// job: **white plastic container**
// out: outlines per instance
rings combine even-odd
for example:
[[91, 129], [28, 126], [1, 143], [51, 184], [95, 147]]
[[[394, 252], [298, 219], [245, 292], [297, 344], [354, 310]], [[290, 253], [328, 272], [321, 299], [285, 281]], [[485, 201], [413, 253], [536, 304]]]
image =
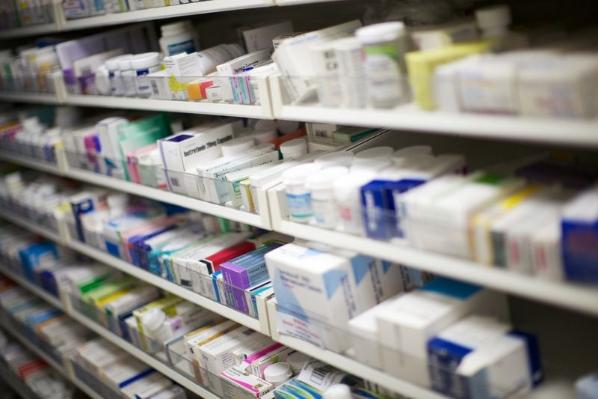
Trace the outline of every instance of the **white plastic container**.
[[300, 158], [308, 152], [306, 139], [301, 138], [290, 140], [285, 142], [280, 145], [280, 150], [283, 156], [283, 160], [292, 160]]
[[287, 200], [288, 211], [290, 220], [301, 223], [307, 223], [312, 219], [313, 215], [311, 200], [311, 194], [306, 186], [306, 182], [309, 177], [319, 172], [321, 166], [314, 163], [309, 163], [296, 166], [284, 172], [282, 178], [285, 185], [285, 189]]
[[337, 166], [325, 169], [307, 179], [306, 186], [311, 193], [311, 200], [313, 215], [313, 223], [318, 226], [326, 228], [335, 228], [338, 223], [338, 213], [334, 195], [333, 184], [337, 179], [348, 174], [348, 168], [341, 166]]
[[107, 69], [109, 74], [110, 86], [110, 94], [113, 96], [123, 96], [125, 92], [124, 83], [121, 77], [120, 65], [120, 61], [132, 57], [132, 54], [127, 54], [116, 57], [110, 59], [105, 62], [105, 65]]
[[375, 173], [364, 172], [356, 173], [352, 172], [337, 179], [333, 184], [334, 198], [336, 203], [338, 218], [337, 230], [351, 234], [361, 235], [363, 230], [363, 221], [361, 208], [360, 191], [360, 187], [374, 179]]
[[286, 363], [282, 362], [278, 362], [270, 365], [264, 369], [264, 379], [274, 385], [278, 386], [289, 380], [293, 375], [293, 373], [290, 365]]
[[381, 146], [377, 147], [373, 147], [356, 153], [353, 159], [353, 165], [358, 166], [369, 162], [372, 160], [376, 160], [389, 159], [392, 155], [394, 151], [392, 147], [386, 146]]
[[323, 168], [327, 167], [338, 166], [343, 166], [350, 167], [354, 157], [353, 153], [346, 151], [338, 151], [325, 154], [318, 157], [314, 160], [315, 163], [322, 165]]
[[365, 108], [367, 104], [366, 79], [366, 74], [363, 59], [363, 48], [360, 41], [355, 38], [344, 38], [338, 40], [333, 43], [337, 64], [338, 62], [338, 75], [340, 88], [342, 99], [341, 106], [349, 108]]
[[136, 84], [135, 73], [131, 66], [131, 62], [134, 57], [130, 57], [119, 60], [118, 65], [119, 65], [120, 75], [124, 91], [123, 90], [123, 95], [127, 97], [134, 97], [136, 94]]
[[365, 58], [365, 66], [367, 81], [367, 93], [369, 105], [375, 108], [392, 108], [408, 100], [407, 86], [405, 82], [404, 56], [408, 50], [407, 33], [404, 23], [398, 22], [388, 22], [369, 26], [357, 29], [356, 36], [364, 46]]
[[510, 31], [510, 26], [512, 22], [512, 18], [510, 9], [508, 5], [496, 5], [475, 10], [476, 23], [482, 32], [482, 38], [492, 41], [492, 48], [496, 51], [514, 50], [528, 47], [529, 41], [525, 35]]
[[131, 68], [134, 74], [135, 87], [137, 96], [142, 97], [149, 97], [152, 93], [151, 83], [146, 77], [148, 74], [156, 72], [161, 69], [161, 57], [159, 52], [149, 52], [133, 56], [131, 63]]
[[197, 45], [194, 31], [191, 25], [190, 21], [186, 20], [161, 26], [161, 37], [159, 42], [162, 53], [166, 56], [170, 56], [182, 53], [187, 53], [189, 54], [197, 51]]

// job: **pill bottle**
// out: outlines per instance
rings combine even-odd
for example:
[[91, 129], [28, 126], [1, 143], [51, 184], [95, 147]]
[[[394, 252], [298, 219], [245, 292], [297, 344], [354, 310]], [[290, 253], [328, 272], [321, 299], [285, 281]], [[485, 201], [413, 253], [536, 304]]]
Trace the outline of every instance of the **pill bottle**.
[[125, 91], [123, 82], [121, 78], [120, 65], [120, 61], [131, 57], [131, 55], [129, 54], [119, 56], [106, 60], [105, 65], [108, 71], [110, 84], [110, 94], [113, 96], [123, 96]]
[[275, 386], [279, 386], [289, 380], [293, 375], [293, 373], [290, 365], [283, 362], [278, 362], [280, 363], [275, 363], [268, 366], [264, 369], [264, 379], [269, 382]]
[[161, 25], [161, 37], [159, 42], [162, 53], [166, 56], [172, 56], [181, 53], [187, 53], [189, 54], [197, 51], [198, 47], [196, 41], [195, 34], [190, 22], [188, 20], [169, 24]]
[[302, 223], [307, 223], [312, 219], [313, 213], [311, 202], [311, 194], [306, 186], [306, 182], [309, 177], [319, 172], [321, 166], [314, 163], [309, 163], [296, 166], [285, 171], [282, 176], [285, 187], [289, 217], [291, 221]]
[[402, 22], [387, 22], [361, 28], [356, 31], [356, 35], [364, 48], [368, 104], [375, 108], [391, 108], [408, 101], [408, 95], [405, 77], [405, 64], [404, 57], [408, 49], [408, 43], [406, 29]]
[[529, 41], [527, 36], [510, 30], [510, 26], [512, 22], [512, 18], [510, 9], [508, 5], [496, 5], [475, 10], [476, 21], [483, 38], [490, 41], [492, 50], [498, 52], [510, 50], [514, 50], [529, 47]]
[[124, 58], [118, 61], [118, 65], [120, 72], [120, 78], [122, 82], [123, 88], [123, 95], [127, 97], [134, 97], [136, 94], [136, 82], [135, 73], [131, 66], [131, 62], [134, 56]]
[[334, 384], [324, 391], [322, 398], [325, 399], [352, 399], [353, 397], [351, 393], [349, 386], [342, 384]]
[[390, 158], [394, 151], [392, 147], [386, 146], [380, 146], [376, 147], [373, 147], [356, 153], [353, 159], [353, 165], [358, 165], [361, 163], [365, 163], [375, 159], [383, 159]]
[[143, 316], [142, 320], [142, 324], [144, 329], [147, 333], [147, 335], [158, 343], [162, 343], [172, 337], [172, 332], [169, 325], [166, 314], [160, 309], [155, 308], [151, 310]]
[[343, 166], [350, 167], [353, 160], [353, 153], [346, 151], [338, 151], [321, 155], [314, 159], [314, 163], [322, 165], [323, 168], [334, 166]]
[[306, 187], [311, 193], [311, 200], [313, 216], [313, 223], [320, 227], [332, 229], [336, 227], [338, 223], [338, 216], [337, 205], [334, 198], [333, 183], [339, 178], [348, 174], [348, 168], [343, 166], [336, 166], [324, 169], [309, 177], [306, 182]]
[[280, 150], [282, 154], [284, 160], [290, 160], [297, 159], [308, 153], [307, 152], [307, 142], [305, 138], [300, 138], [291, 140], [285, 142], [280, 145]]
[[149, 97], [152, 93], [151, 83], [146, 77], [148, 74], [156, 72], [161, 69], [161, 57], [159, 52], [149, 52], [147, 53], [139, 54], [134, 56], [131, 61], [131, 67], [134, 73], [134, 79], [135, 83], [136, 95], [140, 97]]
[[366, 76], [364, 62], [363, 48], [361, 42], [355, 38], [344, 38], [332, 42], [336, 56], [336, 61], [338, 64], [338, 72], [340, 89], [342, 99], [341, 106], [348, 108], [363, 108], [367, 107]]
[[350, 234], [361, 235], [363, 231], [363, 218], [361, 208], [360, 190], [362, 186], [368, 183], [375, 178], [375, 173], [368, 171], [352, 172], [351, 173], [340, 177], [333, 183], [333, 190], [338, 218], [337, 230]]

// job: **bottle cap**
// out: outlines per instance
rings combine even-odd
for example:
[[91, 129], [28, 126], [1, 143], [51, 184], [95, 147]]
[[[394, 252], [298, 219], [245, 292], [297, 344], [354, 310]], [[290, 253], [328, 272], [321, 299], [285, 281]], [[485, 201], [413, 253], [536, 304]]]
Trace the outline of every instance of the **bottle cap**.
[[109, 71], [114, 71], [118, 69], [119, 69], [119, 64], [120, 60], [124, 58], [128, 58], [132, 56], [131, 54], [124, 54], [126, 55], [122, 55], [115, 57], [111, 58], [105, 61], [104, 65], [106, 66]]
[[356, 37], [364, 44], [372, 44], [391, 41], [405, 35], [406, 31], [405, 25], [401, 22], [388, 22], [371, 25], [361, 28], [356, 31]]
[[476, 10], [475, 15], [477, 23], [480, 29], [484, 30], [494, 30], [498, 28], [507, 28], [511, 23], [511, 14], [509, 6], [505, 5], [496, 5], [498, 6], [487, 7]]
[[369, 160], [390, 158], [393, 152], [393, 148], [388, 146], [381, 146], [377, 147], [373, 147], [356, 153], [353, 160], [353, 164], [356, 165], [369, 162]]
[[317, 157], [314, 161], [316, 164], [320, 164], [324, 167], [335, 166], [345, 166], [349, 167], [351, 165], [354, 156], [353, 153], [346, 151], [339, 151], [335, 152], [327, 153]]
[[133, 56], [131, 60], [131, 68], [137, 70], [137, 69], [148, 68], [159, 64], [161, 55], [157, 52], [147, 52], [149, 53], [144, 53]]
[[292, 377], [293, 373], [289, 364], [283, 362], [279, 362], [270, 365], [264, 369], [264, 379], [267, 381], [276, 385], [279, 385], [285, 382]]
[[332, 189], [334, 181], [348, 173], [348, 168], [343, 166], [335, 166], [328, 168], [324, 169], [317, 173], [309, 177], [306, 182], [306, 185], [309, 190], [321, 190]]

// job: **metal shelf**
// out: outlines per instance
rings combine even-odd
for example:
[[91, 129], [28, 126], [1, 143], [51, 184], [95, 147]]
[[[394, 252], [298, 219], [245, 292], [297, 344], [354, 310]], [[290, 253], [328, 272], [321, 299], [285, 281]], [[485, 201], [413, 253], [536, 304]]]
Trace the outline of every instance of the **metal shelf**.
[[182, 101], [136, 98], [128, 97], [117, 97], [90, 95], [73, 95], [67, 94], [65, 104], [71, 105], [93, 107], [99, 107], [117, 109], [134, 109], [148, 111], [157, 111], [181, 113], [211, 115], [230, 116], [263, 119], [272, 119], [272, 115], [267, 106], [253, 105], [226, 104], [202, 102]]
[[149, 187], [87, 171], [74, 169], [62, 170], [55, 166], [39, 161], [24, 159], [20, 156], [0, 151], [0, 159], [44, 172], [104, 187], [138, 196], [179, 206], [195, 211], [220, 217], [265, 229], [270, 229], [270, 219], [268, 213], [256, 214], [237, 209], [215, 204], [172, 192]]
[[390, 110], [324, 108], [320, 106], [282, 106], [274, 112], [277, 119], [383, 128], [408, 131], [443, 134], [475, 138], [496, 139], [557, 145], [561, 144], [578, 147], [598, 148], [598, 120], [576, 120], [546, 119], [522, 117], [440, 112], [429, 112], [418, 109], [416, 105], [407, 105]]
[[30, 222], [1, 211], [0, 216], [11, 222], [36, 233], [94, 259], [99, 262], [110, 266], [154, 286], [178, 296], [186, 300], [261, 333], [269, 335], [269, 326], [266, 313], [262, 312], [261, 319], [257, 319], [221, 304], [180, 286], [175, 284], [102, 251], [80, 242], [69, 240], [64, 240], [56, 234], [48, 231]]
[[548, 281], [502, 269], [494, 268], [464, 259], [434, 253], [415, 249], [400, 244], [370, 239], [283, 220], [274, 224], [274, 230], [286, 234], [307, 240], [314, 241], [380, 258], [429, 272], [488, 287], [492, 289], [560, 307], [566, 308], [593, 316], [598, 316], [598, 288], [563, 282]]
[[266, 7], [274, 6], [274, 0], [209, 0], [186, 4], [163, 7], [152, 8], [141, 10], [118, 13], [112, 13], [104, 15], [92, 17], [68, 20], [63, 21], [61, 30], [66, 31], [122, 24], [179, 17], [202, 14]]
[[56, 94], [49, 93], [17, 92], [0, 92], [0, 100], [4, 101], [13, 102], [20, 102], [42, 104], [59, 104], [63, 103], [59, 99]]
[[[23, 278], [10, 272], [4, 268], [0, 268], [0, 272], [4, 274], [34, 294], [57, 308], [61, 309], [69, 316], [96, 333], [158, 371], [201, 397], [207, 399], [218, 399], [219, 397], [174, 370], [165, 364], [139, 349], [123, 339], [117, 336], [112, 332], [77, 312], [68, 308], [56, 298], [45, 292], [42, 289], [27, 281]], [[40, 354], [46, 360], [53, 360], [45, 357]], [[61, 373], [66, 372], [63, 367]]]
[[37, 346], [32, 343], [25, 338], [19, 332], [13, 331], [9, 327], [2, 324], [2, 327], [29, 350], [41, 358], [65, 378], [70, 381], [82, 391], [93, 399], [104, 399], [99, 395], [90, 387], [67, 371], [64, 366], [57, 363]]

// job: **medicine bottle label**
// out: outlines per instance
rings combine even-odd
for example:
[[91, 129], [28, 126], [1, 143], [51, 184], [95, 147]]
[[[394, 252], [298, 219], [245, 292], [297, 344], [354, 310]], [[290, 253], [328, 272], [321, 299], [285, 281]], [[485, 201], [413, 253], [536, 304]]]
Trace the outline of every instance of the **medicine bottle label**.
[[190, 54], [196, 51], [193, 41], [194, 40], [187, 40], [182, 42], [170, 44], [167, 47], [169, 57], [170, 56], [182, 53], [185, 53]]
[[309, 220], [313, 215], [312, 211], [312, 207], [311, 196], [309, 193], [295, 194], [287, 194], [287, 198], [289, 213], [292, 220], [300, 222], [304, 222]]
[[365, 64], [368, 88], [367, 86], [368, 97], [372, 106], [377, 107], [391, 107], [396, 105], [402, 100], [402, 78], [398, 50], [395, 45], [389, 44], [384, 45], [370, 46], [365, 48], [366, 56], [366, 62]]

